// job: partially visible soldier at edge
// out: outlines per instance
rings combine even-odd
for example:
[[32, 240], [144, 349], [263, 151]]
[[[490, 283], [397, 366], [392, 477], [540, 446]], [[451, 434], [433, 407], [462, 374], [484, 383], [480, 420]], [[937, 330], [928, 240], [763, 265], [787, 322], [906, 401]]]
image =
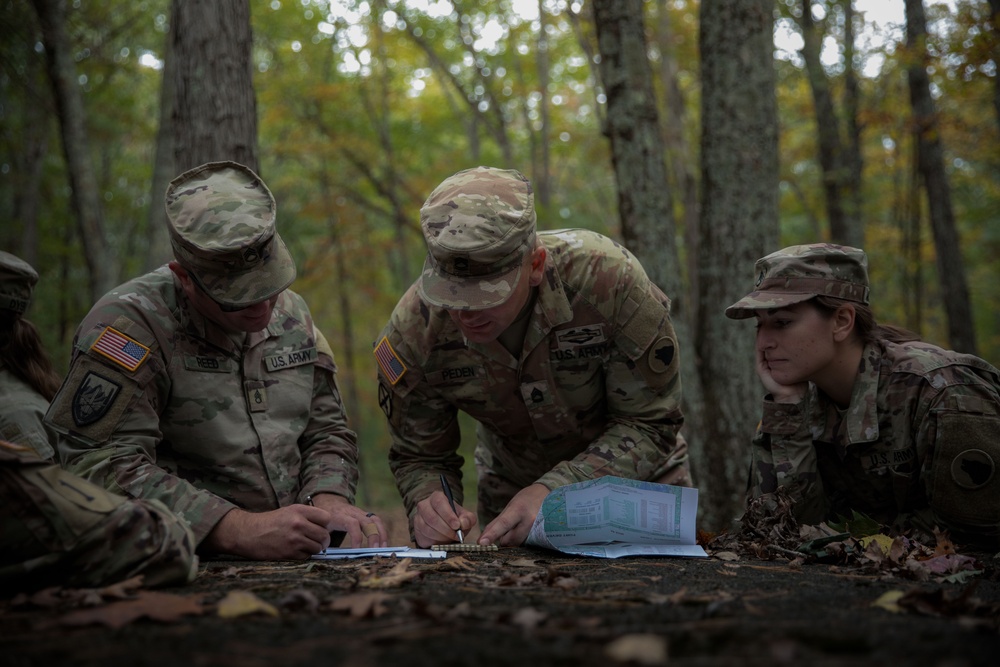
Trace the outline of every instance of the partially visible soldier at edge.
[[188, 583], [197, 574], [194, 539], [187, 525], [156, 501], [135, 501], [116, 496], [61, 469], [53, 460], [58, 435], [43, 425], [43, 417], [61, 382], [32, 323], [25, 318], [39, 276], [33, 267], [16, 256], [0, 251], [0, 508], [0, 593], [30, 591], [53, 585], [101, 587], [142, 573], [145, 586]]
[[0, 440], [0, 566], [0, 595], [32, 591], [51, 586], [88, 587], [104, 586], [140, 575], [144, 586], [150, 587], [188, 583], [196, 577], [198, 566], [194, 536], [189, 526], [158, 501], [128, 499], [114, 494], [62, 469], [55, 463], [43, 460], [29, 447]]
[[170, 182], [165, 201], [174, 261], [112, 290], [93, 307], [76, 332], [71, 368], [45, 419], [63, 433], [58, 456], [68, 468], [113, 491], [137, 498], [156, 498], [191, 524], [201, 554], [224, 553], [255, 559], [304, 559], [330, 545], [330, 531], [345, 532], [344, 546], [387, 546], [387, 532], [380, 518], [352, 505], [358, 476], [356, 434], [350, 430], [337, 384], [333, 354], [303, 299], [288, 288], [296, 276], [295, 265], [275, 227], [276, 207], [272, 193], [251, 169], [233, 162], [211, 162], [189, 170]]
[[[650, 281], [637, 259], [617, 242], [588, 230], [538, 232], [531, 183], [518, 171], [481, 167], [450, 175], [431, 194], [419, 212], [428, 254], [422, 275], [401, 298], [375, 345], [380, 399], [392, 438], [389, 461], [409, 515], [411, 534], [419, 546], [455, 542], [457, 529], [467, 534], [477, 522], [477, 516], [462, 506], [459, 409], [476, 419], [477, 423], [478, 517], [484, 524], [479, 544], [521, 545], [547, 493], [558, 486], [608, 475], [689, 486], [687, 445], [677, 433], [682, 424], [678, 352], [666, 296]], [[456, 492], [457, 516], [441, 489], [441, 473]]]
[[752, 442], [748, 500], [784, 487], [793, 499], [793, 512], [800, 523], [809, 524], [851, 516], [853, 510], [932, 545], [935, 529], [946, 530], [955, 542], [996, 550], [1000, 541], [1000, 371], [982, 359], [921, 342], [916, 334], [888, 325], [878, 325], [869, 305], [868, 256], [860, 249], [824, 243], [787, 247], [755, 262], [756, 288], [725, 311], [733, 319], [756, 318], [756, 371], [766, 391], [762, 419]]
[[44, 348], [38, 329], [24, 316], [31, 304], [33, 290], [40, 276], [30, 264], [12, 254], [0, 250], [0, 439], [31, 447], [42, 459], [53, 460], [58, 435], [44, 425], [43, 418], [51, 400], [60, 386], [61, 380]]

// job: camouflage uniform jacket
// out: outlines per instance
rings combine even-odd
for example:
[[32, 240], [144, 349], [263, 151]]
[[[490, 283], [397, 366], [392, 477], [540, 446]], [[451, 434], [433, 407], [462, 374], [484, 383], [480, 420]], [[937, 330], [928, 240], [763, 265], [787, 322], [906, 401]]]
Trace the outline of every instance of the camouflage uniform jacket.
[[[401, 298], [375, 350], [390, 344], [391, 378], [379, 363], [380, 399], [391, 433], [390, 465], [411, 518], [416, 503], [440, 487], [439, 472], [448, 475], [461, 500], [458, 411], [464, 411], [478, 422], [476, 460], [480, 478], [480, 518], [487, 520], [501, 510], [512, 493], [537, 481], [550, 488], [607, 474], [648, 480], [681, 470], [675, 483], [688, 483], [686, 444], [676, 436], [682, 421], [676, 340], [669, 317], [669, 300], [649, 280], [638, 261], [624, 247], [596, 233], [579, 230], [562, 230], [538, 234], [547, 251], [545, 271], [530, 317], [520, 359], [515, 359], [498, 341], [482, 344], [467, 342], [445, 309], [431, 307], [421, 300], [415, 285]], [[506, 497], [490, 498], [482, 480], [487, 473], [509, 482]]]
[[193, 535], [187, 524], [171, 513], [160, 502], [130, 500], [113, 494], [72, 474], [50, 461], [41, 460], [29, 447], [0, 440], [0, 522], [0, 593], [32, 590], [48, 586], [104, 586], [142, 573], [146, 586], [187, 583], [194, 579], [198, 566]]
[[752, 458], [748, 494], [753, 498], [784, 485], [795, 497], [797, 518], [806, 524], [850, 515], [853, 509], [891, 526], [916, 529], [928, 536], [936, 525], [966, 539], [993, 542], [1000, 533], [1000, 477], [995, 469], [1000, 462], [1000, 372], [981, 359], [922, 343], [896, 344], [884, 341], [866, 346], [849, 407], [842, 412], [811, 384], [805, 399], [797, 405], [781, 404], [765, 399], [762, 420], [752, 444]]
[[43, 418], [50, 402], [15, 375], [0, 362], [0, 429], [0, 439], [10, 442], [29, 446], [43, 459], [53, 459], [55, 453], [54, 448], [58, 436], [44, 425]]
[[199, 544], [223, 516], [235, 506], [251, 511], [267, 511], [304, 501], [306, 496], [329, 491], [353, 500], [358, 474], [356, 436], [349, 428], [336, 382], [333, 357], [301, 297], [287, 289], [279, 297], [267, 329], [233, 338], [193, 309], [166, 266], [114, 289], [95, 305], [77, 330], [72, 368], [45, 418], [68, 437], [60, 441], [60, 459], [72, 470], [125, 496], [158, 499], [191, 524]]

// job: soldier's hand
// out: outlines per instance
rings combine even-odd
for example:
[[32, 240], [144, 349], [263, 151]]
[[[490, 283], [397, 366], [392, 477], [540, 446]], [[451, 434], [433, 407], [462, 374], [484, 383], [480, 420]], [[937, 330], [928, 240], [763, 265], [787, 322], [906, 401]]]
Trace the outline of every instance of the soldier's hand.
[[550, 490], [543, 485], [535, 483], [517, 493], [510, 501], [500, 515], [485, 527], [479, 540], [479, 544], [486, 545], [497, 543], [502, 546], [519, 546], [525, 541], [544, 500]]
[[203, 541], [202, 546], [210, 551], [235, 555], [257, 560], [306, 559], [329, 546], [330, 540], [329, 530], [330, 513], [321, 508], [297, 504], [267, 512], [253, 513], [238, 509], [228, 512]]
[[435, 544], [451, 544], [457, 542], [457, 530], [461, 530], [466, 536], [478, 522], [475, 514], [459, 505], [456, 505], [457, 517], [444, 493], [440, 491], [435, 491], [429, 496], [418, 502], [417, 509], [413, 522], [414, 534], [417, 545], [422, 548], [427, 548]]
[[784, 385], [775, 380], [772, 374], [762, 350], [757, 349], [755, 370], [766, 391], [771, 395], [773, 400], [778, 403], [798, 404], [804, 398], [808, 388], [808, 383], [800, 383], [789, 385]]
[[345, 548], [378, 547], [388, 547], [388, 532], [381, 518], [375, 514], [350, 504], [346, 498], [335, 494], [323, 493], [313, 497], [313, 504], [327, 511], [330, 517], [326, 525], [328, 530], [339, 530], [347, 534], [340, 546]]

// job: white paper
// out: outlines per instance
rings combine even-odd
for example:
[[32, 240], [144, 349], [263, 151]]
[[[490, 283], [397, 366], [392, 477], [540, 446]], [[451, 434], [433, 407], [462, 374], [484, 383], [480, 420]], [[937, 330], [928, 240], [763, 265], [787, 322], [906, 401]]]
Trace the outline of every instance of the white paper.
[[324, 560], [329, 560], [371, 557], [387, 557], [396, 556], [400, 558], [425, 558], [438, 559], [447, 557], [447, 552], [427, 549], [417, 549], [403, 546], [401, 547], [371, 548], [328, 548], [312, 556], [311, 559]]
[[527, 545], [551, 549], [570, 554], [608, 558], [630, 556], [707, 557], [705, 551], [696, 543], [695, 522], [697, 511], [698, 489], [606, 476], [555, 489], [546, 497], [526, 541]]

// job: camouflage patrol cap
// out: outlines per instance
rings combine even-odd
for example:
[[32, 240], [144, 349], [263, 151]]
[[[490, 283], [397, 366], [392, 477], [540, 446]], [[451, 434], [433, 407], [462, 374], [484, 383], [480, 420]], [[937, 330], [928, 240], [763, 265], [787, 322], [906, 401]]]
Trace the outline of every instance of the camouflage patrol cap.
[[27, 310], [30, 304], [33, 288], [39, 278], [38, 273], [25, 261], [9, 253], [0, 251], [0, 309], [10, 311], [20, 316]]
[[761, 258], [755, 263], [756, 285], [755, 290], [725, 310], [726, 316], [733, 319], [742, 319], [754, 316], [755, 311], [773, 309], [795, 304], [822, 295], [864, 304], [868, 304], [869, 296], [867, 258], [863, 250], [851, 247], [822, 243], [816, 244], [790, 246]]
[[531, 183], [518, 171], [484, 167], [462, 170], [444, 180], [429, 196], [420, 211], [421, 225], [428, 251], [419, 286], [422, 297], [431, 304], [453, 310], [479, 310], [500, 305], [508, 299], [519, 279], [526, 255], [534, 248], [536, 217]]
[[167, 188], [165, 203], [171, 242], [176, 259], [215, 301], [226, 306], [241, 308], [263, 301], [285, 290], [297, 276], [294, 262], [275, 228], [276, 205], [273, 196], [261, 179], [250, 169], [238, 163], [226, 161], [207, 163], [185, 172], [173, 180]]

